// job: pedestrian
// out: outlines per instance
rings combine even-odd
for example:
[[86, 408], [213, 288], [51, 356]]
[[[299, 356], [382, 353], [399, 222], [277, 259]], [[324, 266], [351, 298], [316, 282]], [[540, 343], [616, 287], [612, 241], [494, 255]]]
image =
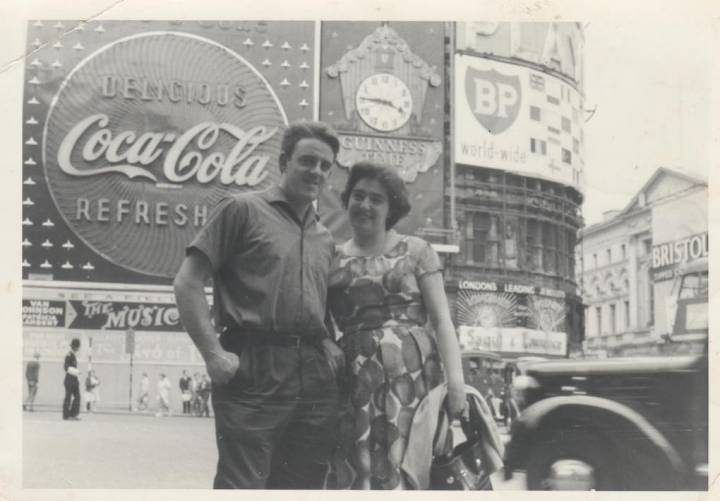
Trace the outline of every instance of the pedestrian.
[[191, 383], [191, 412], [195, 413], [196, 415], [199, 414], [199, 410], [201, 405], [200, 399], [198, 391], [200, 384], [200, 375], [197, 371], [193, 375]]
[[198, 392], [201, 404], [200, 416], [210, 417], [209, 410], [209, 402], [211, 391], [211, 382], [209, 378], [206, 374], [203, 374], [199, 383]]
[[77, 360], [76, 353], [80, 350], [81, 343], [78, 338], [72, 338], [70, 345], [70, 351], [66, 354], [64, 362], [64, 369], [65, 373], [64, 380], [65, 396], [63, 402], [63, 409], [62, 414], [64, 420], [80, 420], [79, 416], [80, 408], [80, 389], [79, 382], [80, 372], [77, 367]]
[[[214, 488], [275, 488], [320, 489], [327, 473], [328, 460], [337, 438], [338, 392], [334, 366], [343, 361], [340, 349], [331, 341], [325, 324], [327, 279], [334, 249], [331, 233], [320, 224], [312, 202], [317, 199], [334, 164], [339, 147], [337, 135], [322, 122], [301, 122], [288, 126], [283, 135], [279, 159], [280, 181], [265, 191], [235, 195], [220, 202], [206, 225], [189, 246], [174, 285], [181, 321], [203, 357], [212, 382], [212, 400], [219, 457]], [[203, 286], [213, 278], [215, 324], [221, 332], [219, 339], [214, 329]]]
[[147, 412], [149, 406], [150, 400], [150, 381], [147, 373], [143, 372], [141, 379], [140, 392], [137, 403], [137, 410], [140, 412]]
[[86, 397], [86, 409], [88, 412], [92, 412], [94, 407], [99, 400], [99, 391], [100, 379], [96, 375], [95, 371], [91, 369], [88, 373], [87, 377], [85, 381]]
[[160, 373], [160, 378], [157, 385], [159, 410], [155, 415], [158, 417], [171, 415], [170, 400], [170, 390], [172, 386], [169, 380], [164, 373]]
[[28, 388], [28, 395], [23, 405], [23, 409], [32, 412], [34, 411], [34, 403], [38, 389], [40, 365], [40, 353], [36, 351], [33, 355], [33, 360], [27, 362], [25, 375]]
[[191, 384], [191, 377], [188, 375], [186, 370], [183, 370], [181, 377], [179, 380], [179, 389], [180, 389], [183, 406], [183, 414], [190, 414], [191, 406], [192, 393], [190, 388]]
[[339, 341], [346, 356], [350, 375], [350, 409], [343, 417], [343, 439], [336, 473], [337, 488], [372, 489], [401, 489], [410, 488], [401, 469], [415, 407], [431, 390], [447, 380], [446, 409], [451, 416], [459, 416], [466, 404], [466, 400], [460, 351], [447, 303], [439, 257], [429, 243], [417, 237], [397, 233], [392, 227], [410, 211], [409, 195], [403, 181], [394, 169], [367, 162], [360, 162], [352, 167], [341, 199], [347, 212], [352, 232], [352, 238], [338, 247], [329, 281], [329, 308], [343, 337]]

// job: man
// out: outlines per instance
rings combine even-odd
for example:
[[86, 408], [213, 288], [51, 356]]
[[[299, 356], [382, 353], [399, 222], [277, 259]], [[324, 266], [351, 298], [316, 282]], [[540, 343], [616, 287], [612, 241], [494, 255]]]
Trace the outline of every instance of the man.
[[[281, 176], [278, 184], [262, 192], [238, 195], [222, 201], [196, 239], [189, 246], [174, 285], [181, 320], [203, 357], [212, 382], [212, 402], [215, 415], [219, 457], [214, 488], [321, 488], [326, 473], [329, 456], [335, 444], [338, 413], [337, 385], [333, 371], [342, 360], [342, 352], [330, 340], [324, 323], [328, 274], [334, 250], [331, 234], [319, 222], [313, 204], [326, 182], [340, 147], [336, 134], [323, 123], [305, 122], [292, 125], [284, 132], [279, 159]], [[223, 333], [217, 338], [203, 287], [212, 276], [214, 287], [215, 323]]]
[[209, 378], [206, 374], [203, 374], [198, 388], [198, 394], [200, 399], [201, 405], [200, 416], [210, 417], [208, 403], [210, 398], [211, 390], [211, 382]]
[[164, 373], [161, 373], [157, 384], [158, 398], [158, 412], [156, 413], [156, 417], [171, 416], [170, 389], [172, 386], [169, 380]]
[[80, 372], [77, 368], [77, 361], [76, 354], [79, 350], [81, 345], [79, 338], [72, 338], [70, 345], [71, 349], [67, 354], [64, 361], [64, 368], [65, 374], [64, 379], [65, 395], [63, 403], [63, 420], [81, 420], [78, 416], [80, 411], [80, 389], [79, 380]]
[[182, 370], [182, 375], [179, 381], [179, 387], [181, 392], [181, 396], [183, 405], [183, 414], [190, 414], [191, 406], [191, 399], [192, 397], [190, 389], [192, 378], [188, 375], [186, 370]]
[[35, 352], [33, 356], [34, 360], [29, 361], [26, 366], [26, 379], [28, 387], [28, 393], [27, 398], [23, 406], [23, 410], [34, 411], [34, 402], [38, 389], [40, 365], [39, 361], [40, 357], [40, 352]]

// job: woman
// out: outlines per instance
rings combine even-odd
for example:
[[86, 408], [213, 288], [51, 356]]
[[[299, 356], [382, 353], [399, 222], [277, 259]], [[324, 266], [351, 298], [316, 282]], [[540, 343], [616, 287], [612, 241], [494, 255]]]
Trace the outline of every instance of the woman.
[[[447, 304], [439, 258], [430, 245], [422, 239], [397, 233], [391, 228], [411, 210], [403, 180], [392, 169], [361, 161], [353, 167], [341, 197], [352, 228], [352, 238], [339, 246], [329, 281], [329, 307], [342, 336], [339, 342], [346, 356], [350, 381], [350, 406], [343, 420], [341, 460], [335, 463], [335, 481], [338, 488], [349, 487], [360, 489], [402, 489], [408, 486], [400, 469], [415, 408], [428, 391], [447, 380], [448, 387], [447, 410], [452, 415], [458, 415], [466, 405], [460, 353]], [[426, 328], [428, 317], [433, 330]]]
[[96, 376], [95, 371], [91, 369], [88, 373], [87, 377], [85, 381], [86, 393], [86, 410], [89, 412], [93, 412], [93, 409], [96, 405], [99, 400], [99, 392], [98, 387], [100, 384], [100, 379]]
[[169, 380], [164, 373], [161, 373], [157, 386], [158, 392], [158, 396], [159, 410], [156, 414], [157, 417], [166, 416], [171, 416], [170, 403], [170, 389], [172, 386]]

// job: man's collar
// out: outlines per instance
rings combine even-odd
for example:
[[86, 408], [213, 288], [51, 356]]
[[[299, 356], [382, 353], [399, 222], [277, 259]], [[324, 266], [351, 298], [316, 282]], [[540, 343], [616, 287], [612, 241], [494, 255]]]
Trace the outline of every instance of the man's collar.
[[[292, 207], [286, 196], [284, 190], [277, 184], [272, 186], [263, 192], [261, 192], [261, 196], [270, 203], [281, 203], [285, 204], [289, 207]], [[311, 215], [315, 221], [319, 221], [319, 216], [313, 204], [310, 205]]]
[[277, 202], [281, 202], [289, 204], [284, 192], [279, 185], [275, 184], [260, 194], [264, 199], [271, 203]]

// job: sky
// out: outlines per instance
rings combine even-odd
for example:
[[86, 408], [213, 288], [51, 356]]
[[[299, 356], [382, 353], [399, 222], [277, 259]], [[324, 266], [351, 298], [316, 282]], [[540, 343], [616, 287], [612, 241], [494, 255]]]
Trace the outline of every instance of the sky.
[[604, 211], [623, 208], [659, 166], [669, 167], [707, 179], [709, 173], [711, 62], [711, 32], [707, 23], [679, 18], [668, 22], [624, 18], [593, 20], [585, 25], [585, 75], [586, 87], [585, 106], [587, 110], [597, 110], [585, 125], [586, 151], [586, 195], [583, 211], [587, 225], [600, 221]]

